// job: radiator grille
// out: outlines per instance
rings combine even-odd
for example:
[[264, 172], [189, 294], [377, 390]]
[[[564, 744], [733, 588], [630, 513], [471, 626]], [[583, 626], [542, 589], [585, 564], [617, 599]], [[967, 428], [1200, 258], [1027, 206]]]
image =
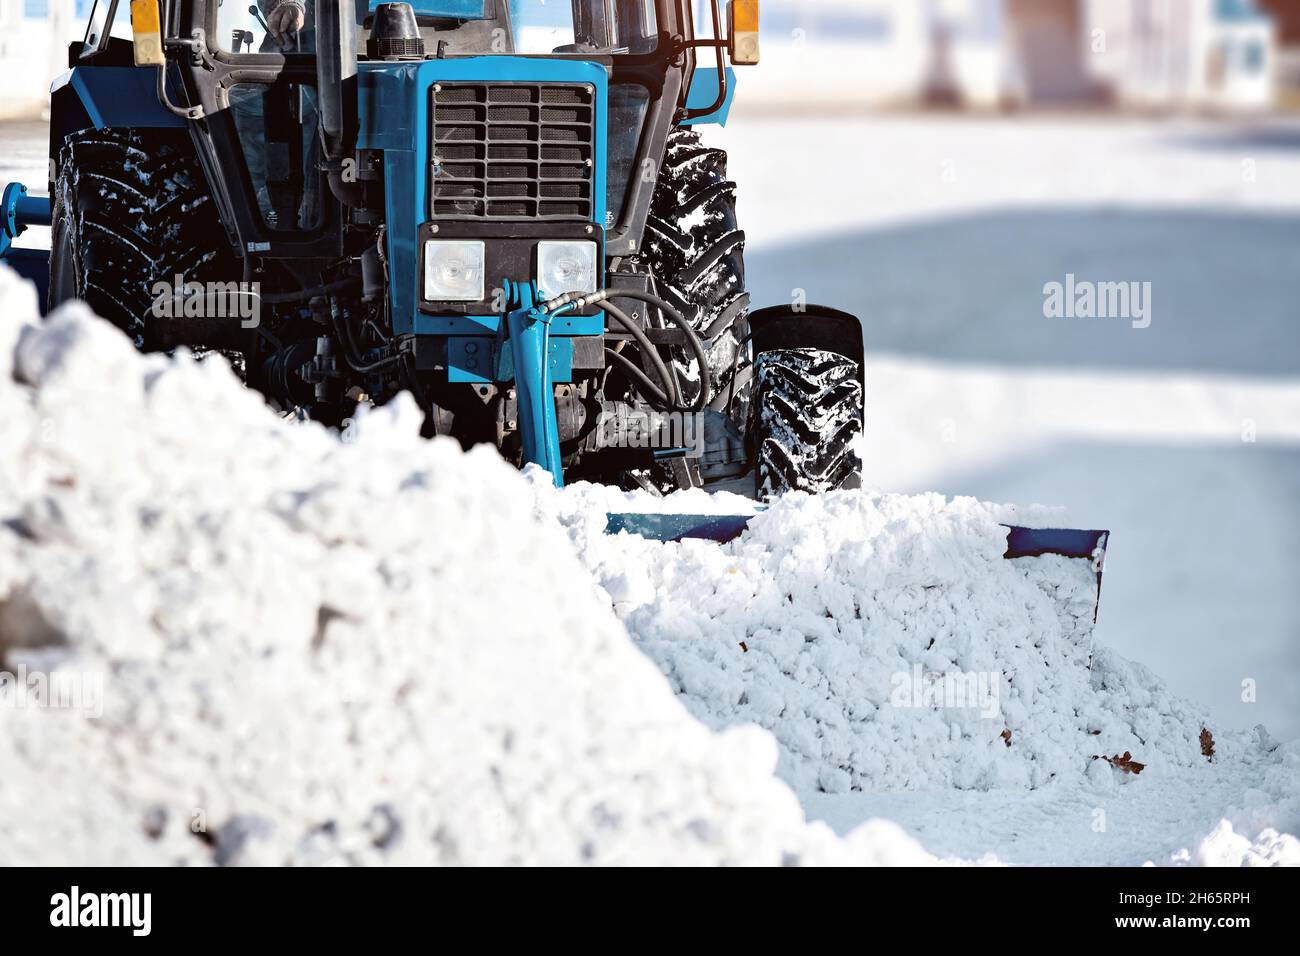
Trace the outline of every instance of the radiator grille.
[[595, 158], [595, 106], [593, 89], [585, 85], [442, 83], [433, 92], [431, 215], [436, 218], [479, 220], [593, 220], [595, 211], [593, 201], [593, 173]]

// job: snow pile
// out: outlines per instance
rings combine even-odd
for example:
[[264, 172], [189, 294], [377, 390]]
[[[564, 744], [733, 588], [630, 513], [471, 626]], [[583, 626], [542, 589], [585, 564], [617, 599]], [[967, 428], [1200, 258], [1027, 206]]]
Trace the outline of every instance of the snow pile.
[[796, 797], [771, 775], [777, 754], [769, 736], [751, 728], [715, 735], [686, 714], [650, 661], [636, 651], [552, 522], [538, 520], [527, 484], [492, 453], [464, 455], [448, 443], [418, 441], [415, 409], [405, 402], [364, 418], [344, 443], [319, 428], [283, 424], [220, 363], [138, 356], [124, 336], [77, 308], [65, 308], [38, 329], [17, 320], [36, 313], [28, 288], [0, 273], [0, 408], [0, 672], [0, 863], [662, 863], [925, 862], [928, 857], [892, 824], [874, 824], [841, 842], [824, 825], [806, 825]]
[[[449, 443], [418, 440], [418, 413], [406, 400], [364, 417], [342, 437], [279, 420], [220, 363], [138, 356], [122, 335], [74, 306], [36, 327], [31, 289], [0, 272], [0, 617], [0, 863], [921, 863], [935, 860], [895, 824], [873, 820], [839, 840], [826, 825], [806, 825], [795, 791], [920, 790], [1009, 801], [982, 819], [1005, 819], [1017, 794], [1063, 793], [1077, 817], [1121, 789], [1150, 800], [1155, 812], [1177, 814], [1178, 793], [1212, 794], [1215, 820], [1168, 863], [1300, 863], [1300, 745], [1279, 747], [1264, 734], [1215, 733], [1215, 765], [1201, 754], [1202, 711], [1170, 694], [1152, 673], [1090, 643], [1096, 580], [1088, 561], [1004, 561], [1002, 520], [1051, 524], [1050, 513], [1011, 513], [973, 501], [851, 493], [788, 499], [754, 518], [751, 531], [728, 547], [605, 536], [606, 511], [730, 512], [751, 507], [743, 500], [677, 495], [665, 502], [583, 485], [558, 493], [537, 475], [523, 479], [488, 450], [465, 455]], [[1139, 779], [1092, 758], [1128, 752], [1150, 767]], [[1002, 848], [992, 842], [938, 855], [974, 859]]]
[[[746, 535], [724, 547], [702, 542], [662, 543], [604, 532], [606, 510], [658, 510], [641, 495], [621, 502], [607, 490], [578, 485], [556, 494], [534, 475], [546, 511], [557, 513], [594, 578], [603, 586], [637, 645], [660, 666], [691, 712], [715, 730], [754, 723], [772, 732], [782, 748], [777, 772], [812, 806], [824, 807], [824, 794], [844, 794], [855, 820], [883, 812], [896, 819], [942, 819], [961, 807], [977, 808], [950, 826], [989, 837], [982, 846], [945, 838], [928, 847], [944, 856], [976, 857], [1018, 835], [987, 828], [991, 819], [1019, 820], [1020, 796], [1029, 819], [1054, 820], [1059, 833], [1078, 828], [1080, 837], [1049, 862], [1088, 858], [1135, 863], [1125, 824], [1108, 840], [1089, 825], [1097, 808], [1111, 806], [1118, 820], [1147, 819], [1164, 863], [1300, 862], [1300, 742], [1281, 748], [1264, 731], [1230, 732], [1214, 724], [1202, 708], [1173, 694], [1152, 671], [1092, 642], [1098, 582], [1091, 561], [1058, 557], [1005, 561], [1006, 523], [1059, 527], [1064, 516], [1045, 509], [1016, 510], [963, 499], [847, 492], [820, 497], [790, 496], [753, 519]], [[854, 816], [852, 802], [874, 792], [911, 790], [954, 796], [864, 803], [871, 812]], [[1003, 808], [959, 799], [967, 791], [1002, 793]], [[1045, 790], [1061, 816], [1044, 815], [1033, 794]], [[1191, 801], [1205, 823], [1189, 833], [1184, 824]], [[1126, 754], [1145, 766], [1138, 773], [1111, 766]], [[1212, 728], [1213, 761], [1203, 751], [1202, 730]]]
[[[1122, 756], [1166, 770], [1204, 766], [1200, 731], [1213, 725], [1202, 709], [1170, 693], [1152, 672], [1091, 643], [1098, 584], [1091, 561], [1056, 557], [1006, 561], [1004, 520], [1042, 526], [1060, 515], [1013, 512], [967, 499], [846, 492], [820, 497], [790, 496], [753, 520], [748, 534], [724, 548], [701, 542], [664, 543], [602, 534], [608, 491], [575, 487], [555, 496], [555, 507], [593, 575], [605, 588], [633, 638], [664, 672], [693, 714], [716, 729], [752, 723], [770, 730], [782, 746], [778, 773], [800, 792], [1039, 788], [1054, 782], [1103, 790], [1137, 778], [1097, 758]], [[1216, 759], [1265, 772], [1280, 758], [1262, 747], [1257, 734], [1216, 732]], [[1294, 764], [1258, 795], [1268, 810], [1253, 829], [1286, 820], [1294, 831], [1300, 824], [1300, 805], [1279, 803], [1300, 785]]]

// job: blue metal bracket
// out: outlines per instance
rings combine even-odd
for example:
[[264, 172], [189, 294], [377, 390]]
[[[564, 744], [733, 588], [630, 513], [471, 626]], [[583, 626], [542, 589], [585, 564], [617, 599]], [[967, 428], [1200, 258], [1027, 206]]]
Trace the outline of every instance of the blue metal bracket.
[[497, 381], [496, 372], [498, 361], [498, 353], [496, 341], [491, 338], [466, 336], [449, 339], [447, 345], [448, 381], [454, 383], [491, 384]]
[[[498, 315], [470, 316], [438, 316], [419, 314], [414, 318], [414, 331], [416, 335], [479, 336], [496, 336], [502, 331], [502, 317]], [[605, 316], [603, 311], [591, 316], [559, 315], [552, 316], [551, 331], [552, 336], [587, 336], [602, 335], [605, 330]]]
[[51, 220], [51, 204], [49, 198], [28, 196], [26, 187], [18, 183], [11, 183], [5, 187], [0, 203], [0, 260], [37, 286], [38, 297], [43, 311], [48, 298], [49, 272], [49, 253], [42, 249], [16, 248], [11, 243], [30, 225], [49, 225]]
[[[466, 383], [478, 385], [513, 381], [515, 377], [513, 348], [508, 344], [490, 338], [465, 336], [452, 338], [448, 342], [448, 381], [452, 383]], [[571, 383], [572, 377], [573, 341], [567, 337], [551, 337], [548, 346], [548, 361], [552, 383]]]
[[[688, 93], [686, 107], [690, 109], [707, 109], [717, 101], [719, 90], [719, 75], [716, 67], [698, 67], [695, 71]], [[695, 125], [714, 124], [726, 126], [734, 99], [737, 82], [734, 70], [728, 66], [726, 73], [728, 83], [726, 100], [721, 108], [714, 112], [684, 121], [682, 125]]]
[[20, 183], [11, 183], [6, 186], [0, 199], [0, 258], [9, 254], [13, 240], [19, 237], [29, 225], [39, 225], [48, 226], [51, 222], [51, 203], [48, 197], [32, 197], [28, 195], [27, 187]]
[[540, 308], [535, 283], [517, 283], [507, 280], [503, 286], [508, 298], [507, 319], [516, 383], [519, 428], [526, 462], [541, 465], [551, 473], [557, 487], [563, 487], [564, 481], [553, 386], [549, 357], [550, 325], [553, 317]]

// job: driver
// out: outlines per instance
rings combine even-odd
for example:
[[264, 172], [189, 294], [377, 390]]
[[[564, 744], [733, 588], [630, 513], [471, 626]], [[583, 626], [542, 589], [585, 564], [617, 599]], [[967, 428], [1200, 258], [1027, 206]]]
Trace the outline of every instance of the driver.
[[[300, 133], [283, 130], [268, 130], [263, 98], [270, 88], [256, 83], [240, 83], [231, 88], [229, 99], [249, 173], [263, 218], [270, 227], [283, 229], [308, 228], [317, 220], [317, 123], [315, 90], [308, 86], [298, 87], [297, 121], [301, 128]], [[305, 0], [256, 0], [256, 8], [267, 31], [259, 48], [262, 53], [311, 53], [315, 51], [314, 8], [309, 12]], [[301, 136], [303, 169], [290, 177], [281, 159], [276, 161], [268, 155], [268, 132], [278, 133], [269, 138], [283, 144], [285, 135]], [[294, 200], [295, 185], [301, 189], [299, 201]], [[277, 158], [283, 150], [283, 145], [276, 152]]]
[[297, 35], [304, 27], [306, 20], [306, 7], [305, 0], [256, 0], [263, 14], [269, 36], [280, 48], [284, 49], [297, 41]]

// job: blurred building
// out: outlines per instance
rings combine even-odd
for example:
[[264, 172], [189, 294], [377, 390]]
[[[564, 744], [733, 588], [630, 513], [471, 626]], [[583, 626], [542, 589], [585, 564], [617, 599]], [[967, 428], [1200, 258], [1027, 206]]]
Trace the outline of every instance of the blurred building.
[[50, 82], [67, 66], [67, 45], [73, 38], [82, 36], [94, 0], [0, 0], [0, 119], [39, 118], [46, 109]]
[[1274, 20], [1276, 28], [1277, 54], [1277, 66], [1275, 72], [1275, 84], [1280, 103], [1294, 109], [1300, 109], [1300, 0], [1259, 0], [1260, 4]]
[[1277, 63], [1276, 33], [1273, 19], [1247, 0], [1092, 0], [1090, 25], [1103, 49], [1090, 58], [1096, 75], [1105, 79], [1120, 100], [1142, 106], [1187, 105], [1220, 108], [1265, 108], [1272, 104]]
[[[744, 72], [744, 104], [792, 108], [931, 104], [989, 107], [1114, 103], [1144, 107], [1267, 109], [1278, 84], [1300, 91], [1300, 0], [762, 0], [763, 66]], [[93, 0], [0, 0], [0, 119], [42, 114], [51, 79], [65, 68], [67, 42], [82, 35]], [[709, 29], [709, 0], [697, 0], [703, 33]], [[129, 35], [126, 16], [115, 28]]]
[[[925, 103], [976, 107], [1102, 105], [1173, 108], [1262, 109], [1272, 106], [1277, 65], [1277, 33], [1273, 19], [1252, 0], [764, 0], [762, 13], [763, 67], [744, 73], [745, 104], [805, 108], [820, 105], [904, 106]], [[701, 22], [707, 23], [707, 2], [700, 0]], [[1298, 0], [1278, 0], [1294, 8]]]

